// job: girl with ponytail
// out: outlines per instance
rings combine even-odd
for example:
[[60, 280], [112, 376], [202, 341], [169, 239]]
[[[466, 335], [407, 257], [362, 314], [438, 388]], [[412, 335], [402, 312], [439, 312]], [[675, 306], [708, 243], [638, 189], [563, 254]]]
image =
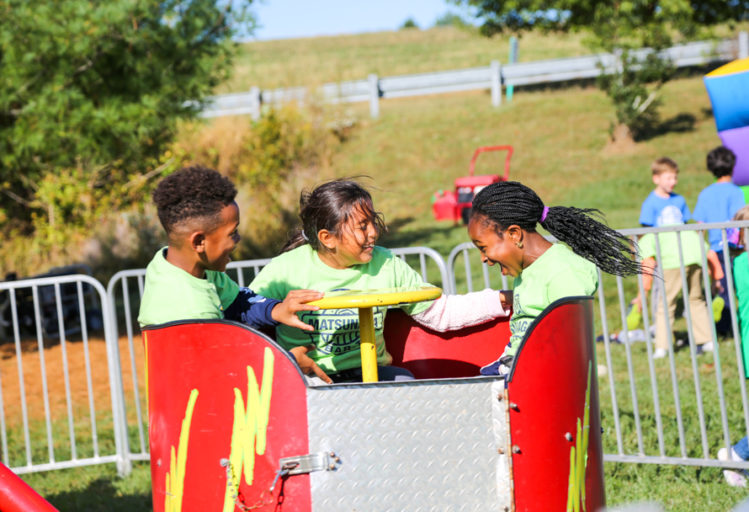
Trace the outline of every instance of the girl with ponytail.
[[[282, 253], [261, 270], [250, 285], [252, 289], [266, 297], [285, 297], [291, 290], [310, 289], [326, 292], [337, 290], [372, 290], [397, 287], [416, 288], [425, 285], [421, 275], [387, 249], [375, 244], [385, 227], [383, 218], [375, 208], [370, 193], [358, 183], [348, 178], [323, 183], [310, 192], [304, 192], [300, 199], [301, 228], [288, 241]], [[302, 371], [310, 377], [312, 383], [327, 382], [358, 382], [362, 381], [358, 316], [356, 309], [306, 311], [301, 315], [303, 320], [315, 329], [309, 332], [283, 326], [276, 330], [276, 340], [294, 356]], [[506, 293], [488, 289], [463, 295], [444, 295], [433, 301], [402, 305], [401, 309], [421, 325], [440, 332], [455, 330], [489, 321], [495, 318], [509, 315], [509, 308], [504, 306], [509, 299]], [[386, 349], [383, 330], [387, 308], [377, 307], [374, 317], [379, 380], [405, 380], [414, 378], [408, 370], [391, 366], [392, 358]]]
[[[510, 322], [511, 338], [501, 358], [481, 369], [481, 373], [487, 375], [507, 373], [521, 341], [533, 320], [549, 305], [559, 298], [570, 296], [591, 295], [596, 291], [598, 283], [596, 266], [608, 273], [621, 276], [633, 275], [643, 271], [636, 259], [636, 249], [628, 238], [600, 222], [601, 214], [598, 210], [559, 206], [547, 207], [533, 190], [517, 182], [508, 181], [491, 184], [480, 191], [473, 200], [468, 232], [475, 246], [481, 251], [482, 261], [491, 266], [499, 264], [502, 274], [514, 277], [513, 298], [513, 312]], [[537, 225], [541, 226], [565, 245], [549, 242], [535, 230]]]

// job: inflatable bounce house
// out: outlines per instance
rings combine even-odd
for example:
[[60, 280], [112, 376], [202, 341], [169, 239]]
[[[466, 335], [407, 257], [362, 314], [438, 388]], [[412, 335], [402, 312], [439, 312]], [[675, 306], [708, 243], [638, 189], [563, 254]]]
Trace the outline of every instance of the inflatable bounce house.
[[733, 176], [734, 183], [742, 188], [749, 204], [749, 57], [730, 62], [706, 75], [704, 79], [706, 88], [710, 98], [719, 136], [723, 144], [734, 152], [737, 159]]

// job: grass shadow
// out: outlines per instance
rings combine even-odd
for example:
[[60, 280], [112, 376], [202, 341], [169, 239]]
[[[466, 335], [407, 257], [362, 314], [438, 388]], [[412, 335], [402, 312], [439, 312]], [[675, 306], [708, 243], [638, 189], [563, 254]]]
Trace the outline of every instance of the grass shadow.
[[653, 124], [643, 129], [638, 134], [637, 141], [645, 141], [671, 133], [682, 133], [694, 131], [697, 119], [693, 114], [682, 112], [670, 118]]
[[123, 493], [114, 486], [111, 479], [103, 478], [97, 478], [89, 483], [86, 488], [69, 491], [64, 491], [47, 495], [46, 499], [62, 512], [86, 510], [88, 512], [152, 512], [152, 501], [150, 492]]

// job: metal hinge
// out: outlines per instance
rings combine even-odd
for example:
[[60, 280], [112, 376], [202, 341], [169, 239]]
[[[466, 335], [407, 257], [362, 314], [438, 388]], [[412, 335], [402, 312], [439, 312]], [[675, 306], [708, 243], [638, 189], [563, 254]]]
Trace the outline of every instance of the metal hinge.
[[341, 459], [334, 451], [328, 452], [320, 452], [311, 454], [282, 458], [279, 461], [279, 471], [281, 471], [286, 475], [292, 475], [309, 473], [317, 471], [335, 471], [341, 464]]

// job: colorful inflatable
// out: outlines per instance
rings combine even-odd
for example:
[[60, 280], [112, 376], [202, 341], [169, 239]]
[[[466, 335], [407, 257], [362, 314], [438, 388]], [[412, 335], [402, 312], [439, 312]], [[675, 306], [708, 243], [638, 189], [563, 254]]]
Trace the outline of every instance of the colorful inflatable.
[[732, 150], [736, 154], [737, 160], [733, 176], [733, 182], [740, 186], [749, 185], [749, 57], [733, 61], [713, 71], [705, 76], [704, 81], [711, 101], [718, 134], [724, 145]]

